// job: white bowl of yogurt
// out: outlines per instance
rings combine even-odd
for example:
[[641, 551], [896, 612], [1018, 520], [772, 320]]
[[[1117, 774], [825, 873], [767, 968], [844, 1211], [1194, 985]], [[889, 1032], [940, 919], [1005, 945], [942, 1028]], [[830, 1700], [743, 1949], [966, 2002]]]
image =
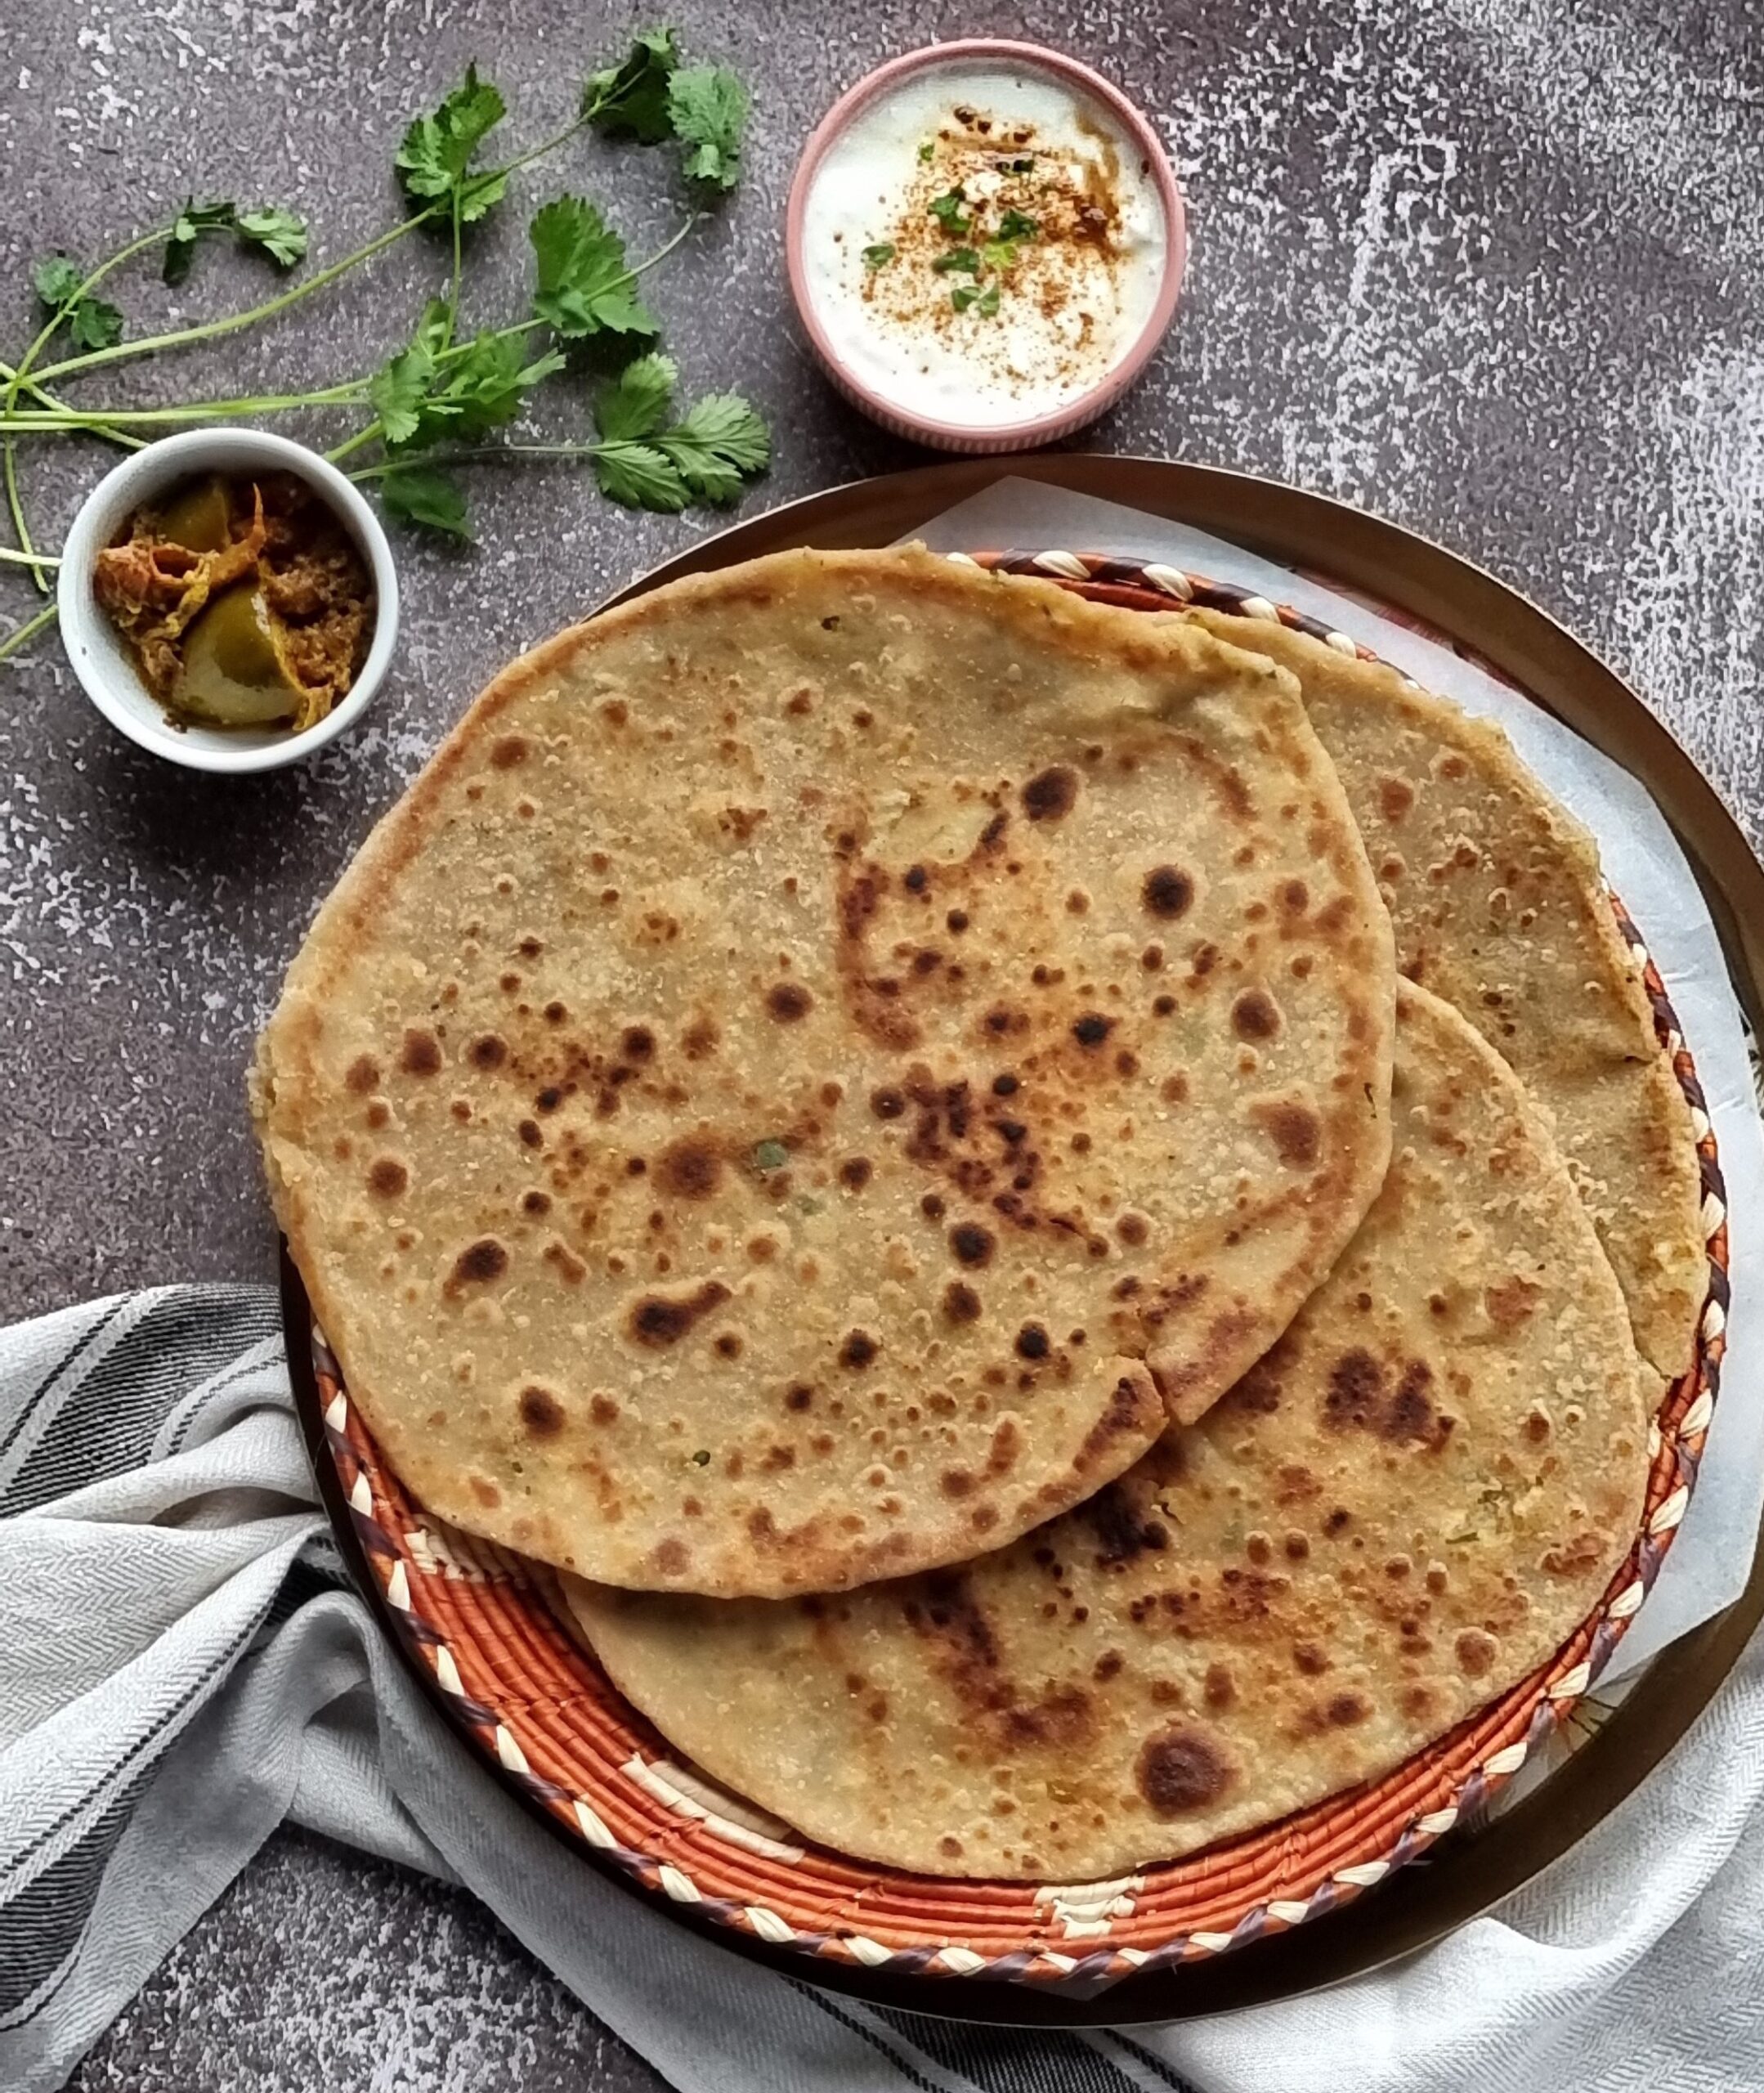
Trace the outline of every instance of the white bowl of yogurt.
[[791, 287], [804, 331], [832, 381], [848, 398], [894, 432], [938, 448], [977, 454], [1016, 450], [1054, 440], [1101, 415], [1136, 379], [1174, 317], [1187, 252], [1184, 204], [1163, 147], [1147, 120], [1118, 91], [1086, 66], [1043, 47], [1007, 40], [969, 39], [926, 47], [884, 63], [841, 97], [807, 142], [789, 197], [786, 245]]

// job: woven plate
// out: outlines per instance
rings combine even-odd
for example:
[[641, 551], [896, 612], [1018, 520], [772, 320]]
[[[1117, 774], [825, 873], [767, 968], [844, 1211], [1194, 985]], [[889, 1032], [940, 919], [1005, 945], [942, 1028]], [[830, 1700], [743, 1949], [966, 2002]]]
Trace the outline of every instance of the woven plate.
[[[1690, 1102], [1701, 1160], [1711, 1275], [1694, 1368], [1668, 1391], [1650, 1432], [1651, 1467], [1636, 1544], [1594, 1611], [1550, 1662], [1448, 1736], [1378, 1781], [1332, 1797], [1285, 1821], [1116, 1881], [1075, 1885], [952, 1881], [856, 1862], [808, 1843], [673, 1759], [665, 1741], [623, 1701], [548, 1602], [553, 1579], [544, 1567], [447, 1527], [411, 1499], [383, 1462], [319, 1332], [311, 1333], [324, 1445], [394, 1628], [461, 1731], [528, 1799], [644, 1889], [741, 1935], [831, 1965], [909, 1976], [1006, 1980], [1089, 1997], [1136, 1973], [1204, 1960], [1336, 1910], [1418, 1855], [1511, 1781], [1596, 1680], [1650, 1588], [1689, 1502], [1717, 1392], [1727, 1301], [1726, 1205], [1714, 1143], [1692, 1061], [1660, 981], [1625, 910], [1613, 899], [1618, 923], [1644, 966], [1658, 1033]], [[982, 563], [1052, 576], [1080, 593], [1144, 609], [1192, 601], [1248, 617], [1279, 620], [1371, 659], [1351, 639], [1251, 593], [1170, 567], [1045, 550], [996, 554]]]

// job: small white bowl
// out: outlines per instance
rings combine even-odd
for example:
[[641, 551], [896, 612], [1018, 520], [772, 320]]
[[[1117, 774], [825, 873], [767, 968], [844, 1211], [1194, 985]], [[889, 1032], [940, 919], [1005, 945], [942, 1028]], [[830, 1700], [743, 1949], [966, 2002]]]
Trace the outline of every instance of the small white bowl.
[[[100, 482], [78, 510], [62, 550], [57, 596], [60, 634], [71, 666], [94, 705], [118, 729], [141, 746], [175, 764], [206, 772], [238, 774], [270, 770], [304, 760], [350, 728], [372, 701], [385, 677], [396, 642], [400, 605], [396, 574], [385, 531], [357, 490], [337, 468], [311, 450], [286, 438], [249, 428], [198, 429], [163, 439], [128, 456]], [[125, 642], [96, 601], [92, 580], [96, 555], [115, 539], [132, 513], [178, 481], [209, 473], [246, 474], [269, 471], [288, 472], [302, 479], [326, 502], [351, 534], [371, 573], [376, 594], [375, 623], [366, 661], [347, 693], [324, 719], [298, 734], [276, 728], [177, 728], [146, 688]]]

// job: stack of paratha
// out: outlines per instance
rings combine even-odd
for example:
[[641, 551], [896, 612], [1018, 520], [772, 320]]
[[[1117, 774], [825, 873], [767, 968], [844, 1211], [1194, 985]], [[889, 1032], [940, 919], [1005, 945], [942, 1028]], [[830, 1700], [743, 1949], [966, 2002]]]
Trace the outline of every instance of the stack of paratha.
[[955, 1875], [1096, 1874], [1184, 1852], [1387, 1769], [1525, 1674], [1583, 1618], [1633, 1539], [1660, 1379], [1688, 1365], [1704, 1271], [1691, 1129], [1585, 837], [1489, 730], [1389, 675], [1271, 625], [1119, 611], [914, 553], [786, 555], [663, 589], [562, 636], [499, 678], [370, 841], [318, 918], [262, 1044], [253, 1096], [279, 1217], [354, 1397], [397, 1472], [434, 1513], [562, 1568], [572, 1616], [622, 1691], [705, 1768], [827, 1844], [893, 1864]]

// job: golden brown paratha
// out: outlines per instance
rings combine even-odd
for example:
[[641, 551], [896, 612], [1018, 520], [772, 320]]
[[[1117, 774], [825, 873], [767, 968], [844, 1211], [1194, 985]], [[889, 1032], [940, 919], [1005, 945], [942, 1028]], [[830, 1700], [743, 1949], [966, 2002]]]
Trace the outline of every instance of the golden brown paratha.
[[1199, 610], [1191, 616], [1207, 630], [1266, 655], [1299, 675], [1312, 720], [1342, 777], [1395, 923], [1400, 969], [1454, 1005], [1510, 1063], [1547, 1112], [1623, 1290], [1640, 1351], [1668, 1379], [1688, 1369], [1708, 1280], [1700, 1177], [1685, 1097], [1659, 1045], [1640, 970], [1614, 922], [1593, 838], [1518, 760], [1502, 730], [1408, 683], [1387, 666], [1361, 661], [1276, 624]]
[[1054, 1523], [965, 1567], [828, 1598], [733, 1603], [620, 1593], [565, 1580], [572, 1612], [619, 1687], [704, 1769], [831, 1846], [884, 1862], [942, 1875], [1095, 1878], [1189, 1851], [1386, 1771], [1532, 1670], [1583, 1619], [1634, 1539], [1645, 1477], [1647, 1424], [1619, 1289], [1545, 1123], [1511, 1071], [1448, 1006], [1411, 987], [1399, 991], [1392, 1163], [1386, 1185], [1342, 1259], [1273, 1351], [1193, 1427], [1172, 1432], [1125, 1477]]
[[728, 1593], [824, 1589], [972, 1554], [1090, 1494], [1149, 1445], [1170, 1414], [1198, 1415], [1276, 1338], [1351, 1234], [1384, 1172], [1395, 975], [1388, 926], [1342, 795], [1287, 673], [1198, 632], [911, 552], [786, 555], [670, 586], [562, 636], [499, 676], [372, 839], [319, 917], [262, 1043], [254, 1101], [279, 1217], [355, 1397], [399, 1474], [432, 1510], [472, 1531], [610, 1582]]

